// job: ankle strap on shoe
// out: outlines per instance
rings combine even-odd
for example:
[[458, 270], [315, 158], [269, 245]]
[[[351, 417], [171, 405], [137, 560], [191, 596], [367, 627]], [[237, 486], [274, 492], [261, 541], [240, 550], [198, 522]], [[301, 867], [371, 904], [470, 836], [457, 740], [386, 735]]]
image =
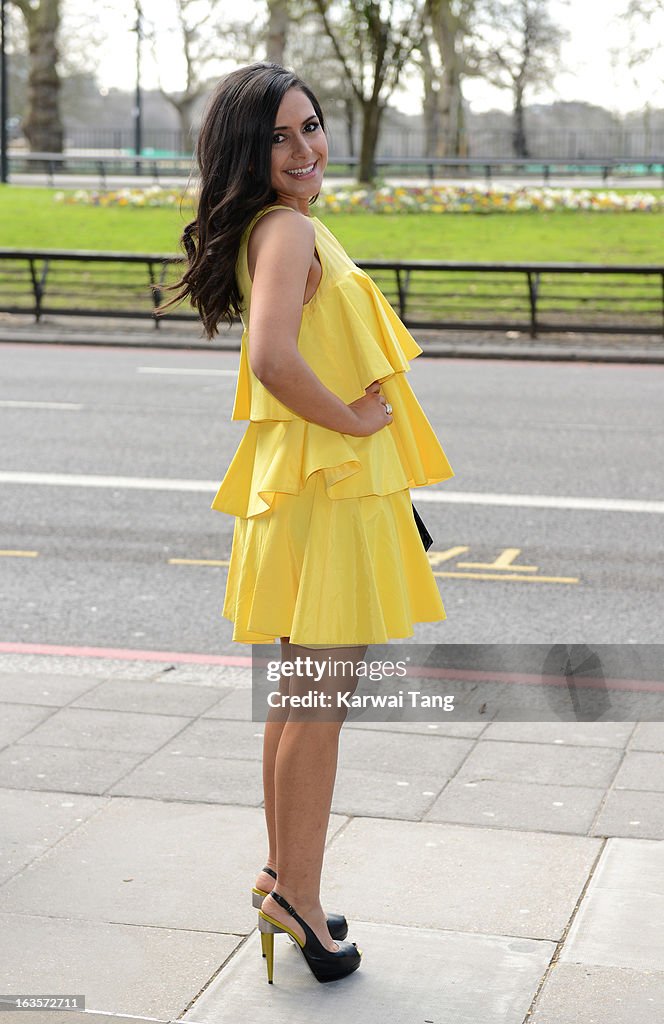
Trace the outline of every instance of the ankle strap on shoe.
[[262, 870], [276, 880], [277, 878], [277, 874], [273, 869], [268, 866], [264, 866]]
[[274, 888], [270, 894], [273, 899], [284, 909], [288, 911], [293, 917], [297, 917], [297, 914], [293, 907], [292, 907]]

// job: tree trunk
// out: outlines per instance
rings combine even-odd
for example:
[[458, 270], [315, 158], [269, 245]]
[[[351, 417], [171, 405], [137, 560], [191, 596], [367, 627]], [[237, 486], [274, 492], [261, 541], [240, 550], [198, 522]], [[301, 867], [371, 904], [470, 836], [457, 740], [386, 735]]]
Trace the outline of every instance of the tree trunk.
[[461, 156], [468, 156], [469, 150], [466, 117], [466, 112], [464, 107], [463, 96], [459, 89], [458, 98], [457, 122], [456, 155]]
[[344, 102], [345, 119], [348, 143], [348, 155], [352, 157], [355, 156], [355, 125], [356, 121], [355, 114], [355, 107], [352, 97], [347, 97]]
[[178, 114], [180, 123], [181, 139], [181, 144], [185, 153], [193, 153], [194, 142], [193, 123], [193, 111], [197, 97], [191, 97], [183, 100], [178, 108]]
[[440, 124], [440, 117], [439, 102], [440, 96], [438, 76], [432, 60], [428, 39], [423, 35], [419, 48], [422, 59], [423, 87], [424, 94], [423, 101], [423, 114], [425, 138], [424, 143], [424, 157], [432, 157], [438, 155]]
[[61, 152], [63, 148], [63, 131], [59, 107], [60, 81], [56, 67], [58, 59], [57, 36], [60, 19], [59, 0], [41, 0], [38, 7], [18, 4], [24, 15], [28, 31], [29, 62], [28, 95], [28, 112], [23, 128], [32, 152]]
[[523, 99], [524, 95], [523, 87], [516, 82], [514, 92], [514, 110], [513, 114], [514, 120], [513, 145], [515, 156], [521, 158], [528, 158], [529, 156], [525, 126], [525, 115]]
[[266, 47], [267, 53], [267, 61], [283, 65], [285, 58], [285, 50], [287, 38], [289, 21], [288, 10], [288, 0], [268, 0], [269, 17], [267, 31]]
[[439, 49], [443, 66], [442, 93], [440, 104], [441, 118], [441, 142], [437, 156], [459, 156], [462, 149], [459, 115], [462, 103], [461, 83], [463, 68], [463, 59], [458, 51], [457, 42], [460, 27], [458, 19], [452, 10], [450, 0], [434, 0], [430, 5], [430, 15], [433, 32]]
[[364, 101], [362, 107], [363, 116], [360, 160], [358, 175], [359, 184], [371, 185], [375, 174], [375, 156], [379, 133], [380, 123], [383, 110], [376, 98], [373, 97]]
[[189, 154], [193, 152], [194, 146], [193, 117], [194, 107], [198, 98], [198, 93], [190, 96], [185, 95], [175, 96], [167, 93], [162, 90], [161, 95], [174, 109], [178, 117], [179, 122], [180, 144], [182, 151]]

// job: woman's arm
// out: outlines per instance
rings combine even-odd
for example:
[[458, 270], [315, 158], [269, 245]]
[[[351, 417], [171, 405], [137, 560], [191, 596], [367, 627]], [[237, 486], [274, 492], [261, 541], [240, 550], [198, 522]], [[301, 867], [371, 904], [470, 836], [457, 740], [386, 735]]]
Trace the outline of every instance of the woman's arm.
[[363, 397], [348, 405], [324, 385], [301, 356], [297, 348], [306, 284], [315, 246], [315, 231], [310, 219], [296, 211], [273, 211], [258, 222], [250, 237], [257, 254], [252, 286], [249, 328], [249, 361], [253, 373], [276, 398], [304, 419], [336, 431], [358, 436], [371, 434], [393, 421], [385, 412], [385, 400], [374, 383]]

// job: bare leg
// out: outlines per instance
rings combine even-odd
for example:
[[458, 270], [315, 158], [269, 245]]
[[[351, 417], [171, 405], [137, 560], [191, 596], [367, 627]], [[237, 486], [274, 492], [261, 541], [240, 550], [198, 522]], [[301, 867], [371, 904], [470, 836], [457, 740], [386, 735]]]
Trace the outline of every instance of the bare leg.
[[[274, 775], [277, 750], [288, 715], [288, 708], [270, 708], [265, 725], [263, 749], [263, 775], [264, 807], [268, 841], [268, 855], [265, 863], [275, 871], [277, 870], [277, 846]], [[262, 871], [258, 874], [255, 884], [258, 889], [269, 892], [275, 885], [273, 877]], [[281, 660], [291, 661], [293, 657], [288, 637], [281, 637]], [[280, 682], [280, 691], [285, 694], [289, 694], [289, 680], [282, 676]]]
[[[276, 754], [274, 774], [278, 891], [307, 922], [327, 949], [334, 951], [339, 947], [330, 936], [320, 901], [320, 883], [326, 837], [337, 766], [339, 734], [346, 716], [344, 709], [337, 711], [333, 720], [329, 720], [331, 711], [325, 711], [326, 720], [316, 720], [316, 712], [291, 709], [288, 720], [283, 727]], [[335, 704], [337, 690], [352, 692], [356, 687], [355, 667], [365, 654], [366, 646], [337, 647], [315, 650], [291, 644], [291, 657], [312, 658], [322, 665], [333, 661], [351, 663], [352, 673], [339, 676], [332, 666], [320, 679], [292, 677], [291, 692], [301, 695], [312, 690], [330, 695]], [[281, 906], [268, 895], [263, 902], [263, 912], [286, 924], [304, 940], [304, 931]]]

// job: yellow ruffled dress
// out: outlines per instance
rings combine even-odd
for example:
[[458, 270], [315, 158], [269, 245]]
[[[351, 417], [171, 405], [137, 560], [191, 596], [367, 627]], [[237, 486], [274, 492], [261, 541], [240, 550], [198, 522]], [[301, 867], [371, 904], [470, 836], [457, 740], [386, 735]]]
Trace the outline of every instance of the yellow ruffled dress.
[[277, 206], [267, 207], [255, 216], [243, 234], [235, 270], [244, 305], [240, 363], [232, 419], [250, 421], [210, 508], [236, 517], [222, 616], [234, 622], [233, 640], [245, 643], [272, 643], [283, 635], [296, 644], [324, 646], [379, 643], [413, 636], [413, 623], [445, 620], [446, 613], [413, 516], [409, 488], [440, 482], [455, 475], [407, 380], [408, 361], [423, 352], [369, 276], [357, 267], [324, 224], [312, 217], [322, 277], [314, 297], [304, 305], [298, 340], [299, 352], [326, 387], [348, 404], [363, 396], [375, 379], [393, 410], [393, 422], [367, 438], [343, 434], [305, 420], [277, 400], [254, 375], [249, 364], [249, 318], [251, 283], [247, 263], [247, 242], [257, 219]]

